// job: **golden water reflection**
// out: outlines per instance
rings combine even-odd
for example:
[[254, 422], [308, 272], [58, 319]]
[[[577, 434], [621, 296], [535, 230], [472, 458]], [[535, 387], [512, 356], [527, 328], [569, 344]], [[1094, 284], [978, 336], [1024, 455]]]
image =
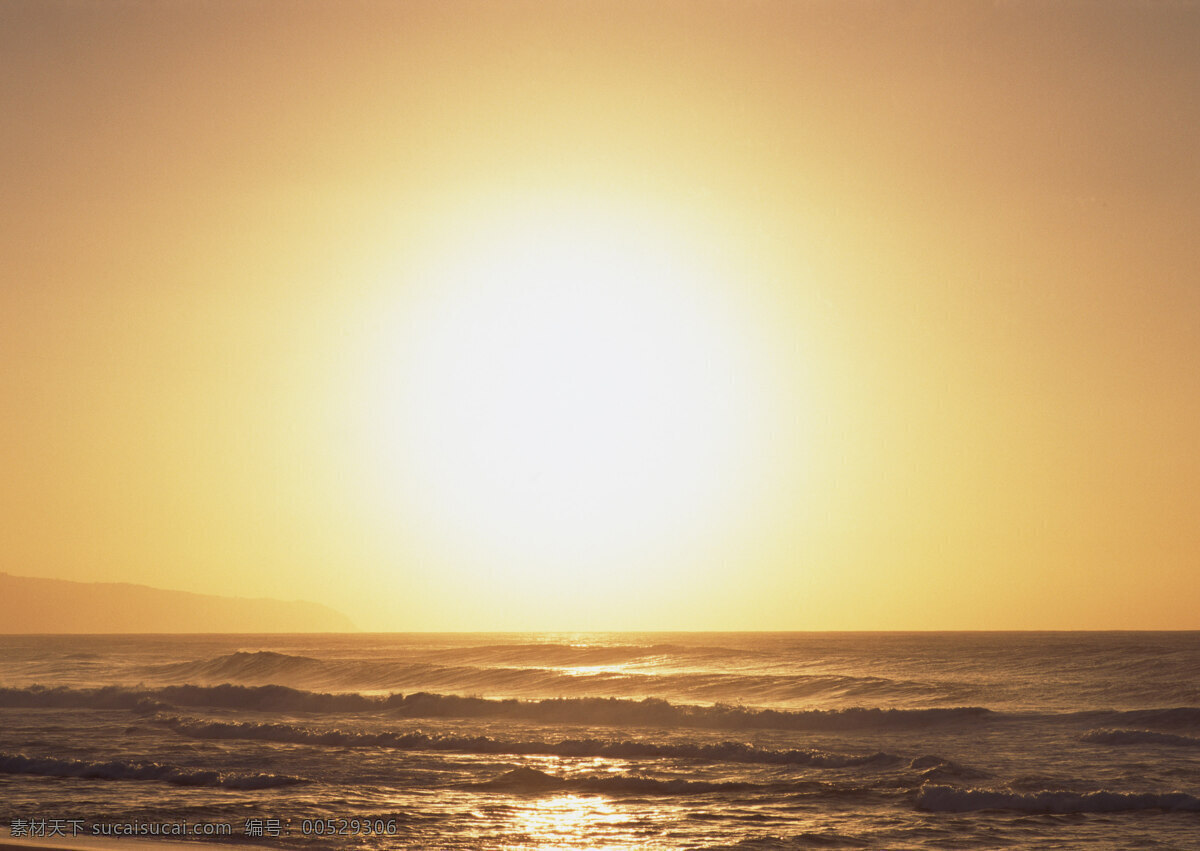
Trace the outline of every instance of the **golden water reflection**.
[[612, 801], [601, 796], [562, 794], [523, 802], [511, 826], [515, 841], [508, 847], [525, 847], [543, 849], [626, 849], [645, 847], [645, 840], [634, 839], [638, 824], [641, 820], [614, 805]]

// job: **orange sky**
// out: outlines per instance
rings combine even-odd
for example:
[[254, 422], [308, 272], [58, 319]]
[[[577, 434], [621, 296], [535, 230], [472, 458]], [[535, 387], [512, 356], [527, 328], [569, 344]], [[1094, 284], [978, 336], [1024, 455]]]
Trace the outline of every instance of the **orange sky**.
[[312, 599], [340, 608], [366, 629], [765, 629], [1200, 628], [1200, 240], [1200, 8], [1194, 3], [448, 2], [17, 2], [0, 5], [0, 543], [0, 570], [22, 575], [141, 583], [206, 593]]

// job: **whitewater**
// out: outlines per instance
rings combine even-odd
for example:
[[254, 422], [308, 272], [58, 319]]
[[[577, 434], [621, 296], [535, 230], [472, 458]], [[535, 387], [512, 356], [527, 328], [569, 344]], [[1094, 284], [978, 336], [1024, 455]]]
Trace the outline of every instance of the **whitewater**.
[[210, 840], [265, 848], [1200, 849], [1200, 633], [1196, 632], [1045, 633], [668, 633], [121, 636], [0, 636], [0, 841], [45, 834]]

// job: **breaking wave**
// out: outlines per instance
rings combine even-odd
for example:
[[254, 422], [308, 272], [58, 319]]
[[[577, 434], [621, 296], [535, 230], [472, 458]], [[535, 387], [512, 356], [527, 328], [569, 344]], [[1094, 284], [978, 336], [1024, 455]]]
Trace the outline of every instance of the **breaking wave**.
[[145, 689], [114, 687], [87, 689], [33, 687], [0, 689], [0, 706], [16, 707], [122, 709], [150, 712], [185, 706], [256, 711], [334, 713], [386, 712], [400, 718], [503, 718], [545, 723], [627, 726], [673, 726], [720, 729], [776, 729], [818, 731], [922, 728], [981, 723], [996, 717], [992, 711], [982, 707], [895, 709], [860, 707], [839, 709], [790, 711], [723, 705], [703, 706], [675, 704], [659, 698], [636, 700], [616, 698], [560, 698], [536, 700], [492, 699], [420, 692], [404, 695], [371, 696], [353, 693], [332, 694], [300, 690], [282, 686], [247, 686], [225, 684], [213, 686], [184, 685]]
[[656, 726], [725, 729], [849, 730], [877, 728], [914, 728], [982, 722], [993, 716], [990, 710], [980, 707], [912, 709], [850, 708], [844, 709], [789, 711], [724, 705], [702, 706], [675, 704], [656, 698], [637, 700], [611, 698], [560, 698], [531, 701], [497, 700], [420, 693], [404, 696], [392, 695], [388, 709], [398, 717], [489, 717], [564, 724], [599, 724], [617, 726]]
[[0, 773], [9, 774], [91, 779], [138, 781], [158, 781], [180, 786], [215, 787], [238, 789], [259, 789], [293, 785], [305, 782], [300, 778], [286, 775], [227, 773], [208, 770], [198, 770], [157, 763], [136, 763], [120, 761], [100, 762], [44, 757], [29, 757], [22, 754], [0, 754]]
[[452, 751], [478, 754], [541, 755], [569, 757], [640, 758], [680, 758], [719, 762], [755, 763], [836, 768], [897, 762], [900, 758], [883, 752], [866, 755], [851, 755], [825, 752], [812, 749], [770, 750], [739, 742], [658, 744], [638, 741], [607, 741], [593, 738], [560, 740], [555, 742], [502, 740], [484, 736], [429, 735], [420, 731], [374, 733], [338, 730], [318, 730], [281, 723], [227, 722], [169, 717], [158, 721], [179, 734], [204, 739], [253, 740], [342, 747], [372, 747], [408, 750]]
[[987, 772], [968, 767], [935, 755], [928, 755], [915, 758], [908, 764], [908, 769], [917, 771], [922, 780], [940, 783], [952, 780], [977, 779], [992, 776]]
[[1034, 813], [1097, 813], [1159, 810], [1171, 812], [1200, 812], [1200, 798], [1181, 792], [1159, 793], [1127, 793], [1104, 791], [1082, 793], [1063, 791], [1042, 791], [1028, 794], [978, 789], [962, 789], [938, 785], [923, 787], [917, 797], [916, 804], [919, 809], [943, 812], [963, 812], [985, 810], [1012, 810]]
[[1176, 734], [1144, 730], [1116, 729], [1101, 729], [1091, 731], [1081, 737], [1082, 741], [1099, 744], [1118, 745], [1139, 745], [1143, 744], [1177, 746], [1182, 747], [1200, 747], [1200, 738]]

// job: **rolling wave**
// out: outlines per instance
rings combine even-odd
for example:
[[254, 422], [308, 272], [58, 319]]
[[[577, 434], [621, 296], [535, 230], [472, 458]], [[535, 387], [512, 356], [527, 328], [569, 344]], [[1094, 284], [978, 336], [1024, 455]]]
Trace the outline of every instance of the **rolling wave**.
[[786, 788], [780, 784], [760, 784], [745, 782], [700, 781], [677, 779], [666, 780], [630, 775], [599, 776], [562, 778], [527, 767], [519, 767], [490, 780], [468, 785], [472, 788], [520, 793], [539, 793], [565, 791], [588, 792], [616, 796], [625, 795], [689, 795], [751, 791], [762, 792]]
[[200, 706], [257, 711], [344, 712], [376, 711], [386, 705], [386, 700], [355, 694], [332, 694], [303, 691], [281, 686], [245, 686], [225, 684], [214, 686], [169, 686], [151, 689], [110, 686], [95, 688], [47, 687], [38, 685], [21, 688], [0, 688], [0, 707], [70, 709], [118, 709], [145, 712], [156, 712], [176, 706]]
[[812, 749], [770, 750], [739, 742], [658, 744], [638, 741], [606, 741], [593, 738], [564, 740], [552, 742], [499, 740], [484, 736], [458, 736], [430, 735], [420, 731], [371, 733], [333, 729], [318, 730], [282, 723], [227, 722], [167, 717], [157, 721], [179, 734], [204, 739], [253, 740], [344, 747], [375, 747], [408, 750], [452, 751], [478, 754], [543, 755], [568, 757], [641, 758], [681, 758], [717, 762], [755, 763], [836, 768], [898, 762], [900, 757], [880, 752], [864, 756], [824, 752]]
[[1133, 724], [1144, 726], [1177, 727], [1195, 727], [1200, 728], [1200, 707], [1175, 707], [1171, 708], [1162, 708], [1130, 710], [1106, 713], [1110, 723], [1118, 723]]
[[215, 771], [190, 769], [159, 763], [136, 763], [121, 761], [100, 762], [44, 757], [29, 757], [22, 754], [0, 754], [0, 773], [9, 774], [91, 779], [137, 781], [158, 781], [180, 786], [213, 787], [236, 789], [257, 789], [278, 787], [304, 783], [301, 778], [286, 775], [264, 774], [224, 773]]
[[570, 666], [608, 665], [676, 659], [694, 661], [707, 659], [725, 665], [734, 660], [756, 659], [766, 655], [760, 651], [713, 646], [698, 646], [669, 643], [641, 644], [570, 644], [546, 642], [542, 643], [497, 644], [441, 649], [420, 654], [418, 658], [435, 661], [486, 666], [527, 666], [531, 665]]
[[420, 690], [513, 696], [653, 696], [715, 701], [730, 699], [764, 703], [784, 703], [797, 700], [865, 698], [899, 701], [963, 698], [969, 692], [961, 684], [933, 683], [841, 674], [782, 674], [731, 669], [725, 663], [716, 670], [588, 670], [593, 667], [659, 662], [679, 656], [690, 665], [707, 660], [706, 653], [729, 654], [734, 651], [661, 645], [642, 647], [577, 647], [549, 644], [545, 645], [505, 645], [447, 650], [430, 656], [437, 661], [326, 660], [271, 651], [240, 651], [207, 659], [158, 665], [143, 669], [147, 676], [162, 681], [209, 684], [230, 683], [350, 690]]
[[208, 681], [214, 680], [222, 682], [307, 675], [322, 670], [326, 664], [319, 659], [270, 651], [236, 652], [202, 660], [177, 662], [151, 666], [145, 669], [148, 674], [171, 679], [177, 678], [189, 682], [197, 680]]
[[986, 810], [1013, 810], [1032, 813], [1098, 813], [1159, 810], [1170, 812], [1200, 812], [1200, 798], [1181, 792], [1159, 793], [1130, 793], [1103, 791], [1083, 793], [1047, 790], [1034, 793], [1023, 793], [977, 789], [960, 789], [947, 786], [937, 785], [922, 788], [917, 797], [917, 807], [925, 810], [943, 812], [962, 812]]

